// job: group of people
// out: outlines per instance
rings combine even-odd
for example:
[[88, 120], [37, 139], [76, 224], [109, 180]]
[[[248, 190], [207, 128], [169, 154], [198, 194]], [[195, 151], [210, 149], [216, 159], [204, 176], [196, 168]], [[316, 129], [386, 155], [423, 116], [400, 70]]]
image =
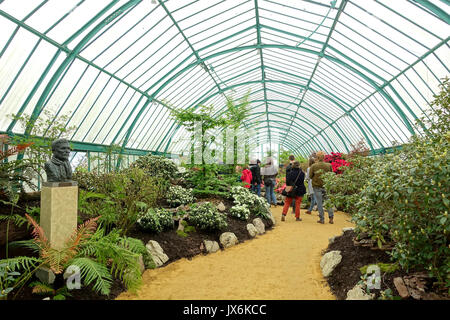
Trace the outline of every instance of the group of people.
[[[293, 209], [295, 213], [296, 221], [301, 221], [300, 214], [300, 206], [304, 195], [308, 193], [311, 198], [310, 208], [305, 212], [309, 215], [316, 204], [319, 215], [319, 220], [316, 222], [323, 224], [325, 223], [323, 203], [326, 196], [326, 193], [323, 185], [322, 174], [328, 172], [332, 172], [332, 167], [330, 163], [324, 162], [325, 152], [319, 151], [311, 156], [308, 162], [308, 167], [305, 174], [300, 166], [299, 161], [295, 161], [295, 158], [292, 154], [289, 158], [290, 162], [286, 169], [286, 185], [293, 187], [293, 195], [286, 197], [284, 206], [283, 208], [281, 220], [285, 221], [286, 216], [290, 206], [293, 205]], [[333, 208], [328, 208], [329, 223], [334, 224], [334, 217]], [[306, 190], [305, 183], [305, 178], [308, 186], [308, 190]]]
[[[320, 151], [311, 155], [308, 162], [308, 167], [305, 173], [302, 169], [299, 161], [296, 161], [293, 155], [289, 156], [289, 163], [286, 168], [286, 187], [293, 190], [286, 196], [282, 213], [281, 220], [285, 221], [288, 210], [292, 205], [295, 215], [296, 221], [301, 221], [300, 214], [300, 208], [304, 194], [310, 194], [311, 202], [306, 214], [310, 214], [316, 204], [319, 215], [318, 223], [324, 224], [325, 222], [323, 203], [326, 197], [323, 181], [321, 177], [323, 173], [332, 172], [332, 167], [330, 163], [324, 162], [325, 153]], [[277, 201], [274, 189], [276, 185], [276, 177], [278, 174], [278, 170], [274, 163], [272, 157], [267, 157], [265, 166], [261, 168], [261, 162], [258, 160], [251, 160], [249, 166], [244, 166], [240, 180], [244, 183], [244, 187], [249, 188], [253, 192], [259, 196], [261, 195], [261, 183], [264, 182], [266, 194], [266, 198], [269, 204], [277, 206]], [[328, 211], [329, 223], [333, 224], [334, 216], [333, 209], [329, 207]], [[307, 183], [307, 189], [305, 186], [305, 178]]]
[[[273, 157], [267, 157], [266, 160], [265, 166], [261, 168], [261, 160], [250, 160], [249, 166], [247, 165], [244, 166], [240, 180], [244, 183], [244, 187], [249, 188], [253, 192], [259, 196], [261, 196], [261, 186], [262, 182], [264, 182], [266, 198], [269, 204], [277, 206], [277, 201], [274, 189], [276, 185], [276, 177], [278, 174], [278, 169], [274, 164]], [[240, 170], [239, 166], [236, 171]]]

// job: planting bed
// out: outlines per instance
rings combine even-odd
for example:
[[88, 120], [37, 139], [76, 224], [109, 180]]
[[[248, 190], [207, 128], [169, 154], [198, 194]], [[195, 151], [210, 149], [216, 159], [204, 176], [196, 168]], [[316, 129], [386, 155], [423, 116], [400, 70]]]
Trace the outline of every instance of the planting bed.
[[[150, 240], [154, 240], [159, 243], [169, 258], [165, 265], [182, 258], [189, 259], [198, 254], [206, 254], [205, 250], [200, 249], [204, 240], [213, 240], [219, 242], [219, 236], [224, 232], [233, 232], [241, 242], [251, 239], [246, 229], [246, 225], [252, 221], [255, 217], [251, 216], [249, 221], [240, 220], [227, 216], [228, 227], [224, 230], [212, 232], [207, 232], [199, 230], [189, 233], [187, 237], [180, 236], [176, 232], [177, 224], [175, 224], [174, 229], [158, 233], [150, 233], [144, 232], [135, 227], [129, 232], [128, 236], [142, 240], [145, 244]], [[111, 288], [111, 292], [109, 296], [101, 295], [92, 290], [92, 285], [83, 287], [79, 290], [72, 290], [66, 300], [101, 300], [114, 299], [121, 293], [126, 290], [125, 286], [119, 280], [115, 280]], [[42, 300], [45, 296], [33, 294], [30, 289], [26, 284], [15, 298], [17, 300]], [[32, 251], [22, 248], [9, 248], [9, 257], [22, 256], [36, 256]], [[24, 240], [31, 238], [31, 230], [27, 231], [25, 227], [20, 228], [20, 233], [12, 239], [10, 233], [10, 241]], [[214, 198], [201, 199], [202, 202], [208, 201], [216, 205], [221, 202], [224, 202], [227, 212], [232, 205], [232, 202], [226, 199]], [[31, 206], [39, 206], [39, 201], [35, 197], [31, 198], [26, 198], [18, 204], [22, 207]], [[1, 241], [5, 242], [5, 237], [6, 223], [2, 223], [0, 226]], [[0, 214], [6, 214], [10, 212], [10, 207], [6, 206], [0, 206]], [[5, 245], [0, 245], [0, 259], [5, 258]], [[262, 219], [267, 229], [272, 228], [272, 222]], [[62, 275], [57, 275], [55, 282], [63, 284], [63, 280]], [[17, 291], [13, 291], [9, 297], [14, 297]], [[26, 213], [22, 210], [19, 210], [15, 213]]]
[[[353, 288], [361, 279], [361, 275], [360, 268], [371, 264], [382, 263], [390, 263], [390, 257], [386, 251], [380, 250], [374, 250], [369, 247], [357, 246], [354, 244], [353, 240], [356, 235], [353, 231], [346, 231], [342, 236], [336, 237], [335, 241], [328, 247], [324, 253], [331, 251], [337, 250], [341, 251], [342, 259], [327, 279], [327, 281], [334, 295], [340, 300], [345, 300], [347, 296], [347, 292]], [[409, 270], [409, 273], [401, 269], [391, 273], [381, 273], [381, 290], [372, 289], [370, 293], [375, 293], [375, 299], [380, 298], [380, 292], [390, 288], [394, 297], [400, 298], [392, 280], [397, 277], [402, 277], [417, 273], [423, 273], [423, 270]], [[432, 279], [428, 279], [427, 284], [427, 291], [426, 299], [450, 299], [450, 297], [445, 292], [432, 290]], [[414, 300], [412, 297], [406, 299]]]

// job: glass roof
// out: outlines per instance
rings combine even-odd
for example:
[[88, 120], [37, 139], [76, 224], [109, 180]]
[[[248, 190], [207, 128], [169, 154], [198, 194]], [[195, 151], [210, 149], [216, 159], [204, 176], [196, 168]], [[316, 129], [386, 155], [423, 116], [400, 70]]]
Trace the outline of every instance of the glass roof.
[[306, 155], [315, 150], [348, 152], [362, 137], [374, 153], [396, 143], [405, 143], [412, 134], [424, 132], [415, 123], [415, 119], [422, 116], [443, 78], [449, 75], [450, 57], [450, 4], [448, 0], [223, 0], [169, 1], [155, 0], [2, 0], [0, 6], [0, 131], [12, 134], [30, 134], [7, 114], [29, 114], [34, 119], [47, 116], [42, 110], [51, 110], [57, 115], [70, 114], [67, 126], [77, 127], [70, 139], [75, 142], [97, 145], [120, 145], [124, 148], [178, 154], [187, 147], [183, 139], [187, 132], [170, 118], [171, 108], [194, 108], [202, 104], [212, 105], [217, 117], [225, 111], [227, 97], [237, 101], [250, 92], [251, 114], [244, 125], [257, 129], [253, 140], [260, 144], [276, 145]]

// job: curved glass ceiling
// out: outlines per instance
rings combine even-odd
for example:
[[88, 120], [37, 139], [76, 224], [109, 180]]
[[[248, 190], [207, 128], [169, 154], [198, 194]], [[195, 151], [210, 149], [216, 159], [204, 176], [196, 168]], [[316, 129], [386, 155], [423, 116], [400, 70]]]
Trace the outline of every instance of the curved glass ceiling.
[[0, 131], [12, 134], [29, 134], [28, 130], [5, 115], [12, 114], [29, 114], [34, 119], [47, 116], [42, 112], [45, 108], [58, 115], [71, 114], [66, 126], [75, 126], [76, 130], [70, 138], [81, 145], [120, 145], [128, 150], [146, 150], [176, 154], [187, 148], [183, 139], [188, 133], [170, 119], [170, 110], [175, 107], [191, 108], [202, 104], [213, 105], [216, 116], [224, 112], [227, 98], [238, 100], [250, 92], [251, 115], [244, 124], [258, 132], [253, 138], [256, 143], [276, 145], [305, 155], [315, 150], [348, 152], [362, 137], [374, 153], [393, 145], [394, 141], [404, 143], [414, 133], [422, 133], [424, 128], [416, 127], [415, 120], [427, 109], [443, 77], [449, 76], [450, 56], [450, 5], [448, 0], [281, 0], [224, 0], [170, 1], [142, 0], [121, 1], [97, 0], [2, 0], [0, 6]]

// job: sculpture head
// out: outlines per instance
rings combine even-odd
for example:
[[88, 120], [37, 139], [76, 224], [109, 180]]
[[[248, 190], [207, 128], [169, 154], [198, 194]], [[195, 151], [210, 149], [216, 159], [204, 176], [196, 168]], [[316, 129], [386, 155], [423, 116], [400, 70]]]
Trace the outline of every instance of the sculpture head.
[[64, 161], [68, 161], [70, 155], [71, 149], [68, 140], [64, 139], [58, 139], [52, 142], [52, 148], [53, 156], [59, 160]]

